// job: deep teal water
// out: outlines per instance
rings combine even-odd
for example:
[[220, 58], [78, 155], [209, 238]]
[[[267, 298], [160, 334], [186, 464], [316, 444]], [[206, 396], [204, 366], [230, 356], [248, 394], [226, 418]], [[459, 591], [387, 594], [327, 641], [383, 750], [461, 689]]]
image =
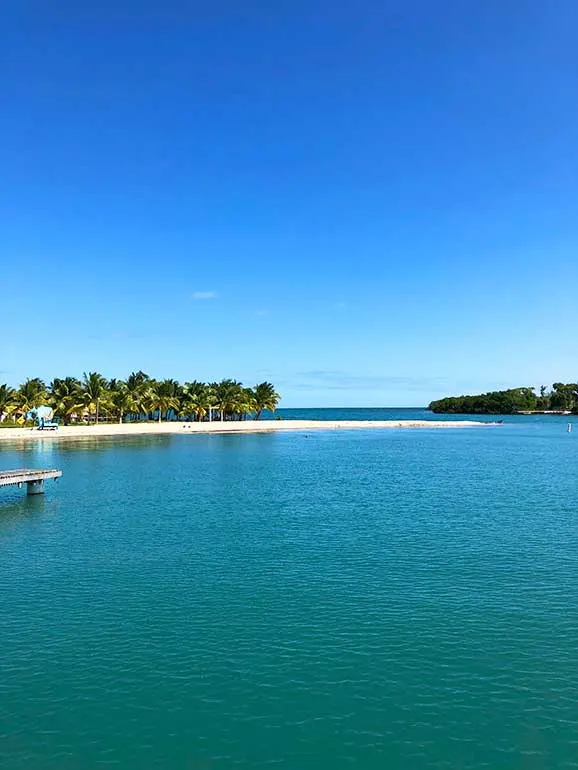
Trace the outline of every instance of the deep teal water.
[[568, 418], [512, 419], [502, 426], [463, 430], [338, 431], [237, 436], [191, 436], [5, 445], [0, 450], [0, 467], [61, 467], [65, 475], [40, 498], [26, 498], [21, 491], [0, 490], [0, 766], [6, 770], [81, 770], [111, 766], [139, 770], [149, 768], [350, 768], [578, 768], [578, 481], [578, 434], [564, 432]]

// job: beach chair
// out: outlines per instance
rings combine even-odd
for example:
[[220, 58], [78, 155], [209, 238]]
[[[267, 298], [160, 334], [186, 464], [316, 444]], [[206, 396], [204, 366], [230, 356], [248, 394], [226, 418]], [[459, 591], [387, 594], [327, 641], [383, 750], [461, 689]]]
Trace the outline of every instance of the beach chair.
[[40, 418], [40, 423], [37, 430], [57, 430], [59, 426], [58, 422], [47, 420], [44, 417]]

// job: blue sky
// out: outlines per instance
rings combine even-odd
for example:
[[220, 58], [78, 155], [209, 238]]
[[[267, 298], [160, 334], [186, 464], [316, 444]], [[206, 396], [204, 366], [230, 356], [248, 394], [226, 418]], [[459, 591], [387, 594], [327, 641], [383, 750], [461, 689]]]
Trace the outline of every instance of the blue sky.
[[375, 2], [330, 0], [195, 3], [124, 0], [108, 3], [21, 0], [3, 8], [0, 143], [0, 324], [5, 333], [0, 349], [0, 380], [16, 384], [32, 374], [50, 378], [97, 369], [110, 378], [141, 368], [156, 377], [213, 380], [229, 375], [250, 384], [270, 378], [282, 393], [284, 406], [422, 405], [436, 396], [577, 378], [578, 344], [578, 52], [575, 45], [578, 5], [572, 0], [547, 4], [533, 0]]

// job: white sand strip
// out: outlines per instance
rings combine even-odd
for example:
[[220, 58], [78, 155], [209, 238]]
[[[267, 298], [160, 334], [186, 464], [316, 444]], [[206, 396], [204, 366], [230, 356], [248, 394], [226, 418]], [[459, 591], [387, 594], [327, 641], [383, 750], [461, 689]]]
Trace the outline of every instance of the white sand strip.
[[179, 434], [186, 435], [205, 433], [249, 433], [279, 431], [338, 430], [361, 429], [400, 428], [463, 428], [495, 424], [477, 421], [442, 421], [438, 420], [426, 421], [358, 421], [350, 420], [334, 421], [312, 420], [281, 420], [253, 421], [187, 423], [183, 422], [108, 424], [85, 426], [63, 426], [56, 430], [39, 430], [35, 428], [0, 428], [0, 440], [33, 439], [97, 438], [99, 437]]

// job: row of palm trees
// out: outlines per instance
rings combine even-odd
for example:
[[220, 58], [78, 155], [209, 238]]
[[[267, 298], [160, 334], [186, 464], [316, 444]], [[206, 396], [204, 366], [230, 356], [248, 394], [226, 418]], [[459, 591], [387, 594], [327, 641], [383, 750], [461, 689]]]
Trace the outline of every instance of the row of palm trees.
[[249, 416], [259, 419], [263, 411], [275, 411], [280, 397], [271, 383], [263, 382], [252, 388], [246, 387], [236, 380], [228, 379], [208, 384], [196, 381], [181, 384], [174, 379], [156, 380], [141, 371], [130, 373], [126, 380], [107, 379], [97, 372], [85, 373], [82, 380], [73, 377], [55, 378], [48, 386], [39, 378], [27, 379], [17, 390], [5, 384], [0, 385], [0, 421], [9, 418], [22, 423], [41, 406], [50, 406], [64, 424], [81, 421], [98, 422], [103, 419], [119, 421], [151, 419], [159, 421], [176, 418], [193, 420], [216, 419], [224, 420], [245, 419]]

